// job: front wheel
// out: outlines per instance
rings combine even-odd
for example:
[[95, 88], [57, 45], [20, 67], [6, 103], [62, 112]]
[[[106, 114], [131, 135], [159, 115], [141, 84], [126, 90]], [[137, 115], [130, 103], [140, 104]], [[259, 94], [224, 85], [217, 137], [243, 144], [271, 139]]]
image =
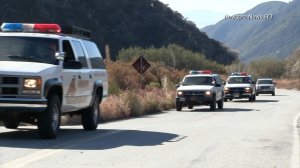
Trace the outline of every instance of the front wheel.
[[11, 120], [6, 120], [8, 121], [3, 121], [4, 125], [7, 129], [17, 129], [19, 125], [20, 122], [19, 121]]
[[210, 109], [211, 111], [215, 111], [216, 109], [216, 97], [214, 96], [212, 101], [210, 103]]
[[91, 130], [96, 130], [98, 126], [99, 118], [99, 112], [100, 114], [99, 105], [99, 100], [100, 99], [96, 98], [93, 103], [92, 106], [82, 111], [82, 117], [81, 119], [84, 130], [88, 131]]
[[181, 111], [182, 109], [182, 104], [180, 102], [176, 101], [176, 109], [177, 111]]
[[222, 99], [217, 102], [218, 108], [219, 109], [223, 109], [224, 104], [224, 100], [225, 99], [221, 98]]
[[38, 131], [41, 138], [46, 139], [55, 139], [59, 131], [60, 125], [60, 119], [61, 107], [61, 103], [59, 98], [57, 95], [53, 95], [49, 97], [47, 105], [47, 109], [43, 112], [40, 115], [38, 119]]
[[188, 109], [193, 109], [193, 105], [192, 104], [188, 104]]

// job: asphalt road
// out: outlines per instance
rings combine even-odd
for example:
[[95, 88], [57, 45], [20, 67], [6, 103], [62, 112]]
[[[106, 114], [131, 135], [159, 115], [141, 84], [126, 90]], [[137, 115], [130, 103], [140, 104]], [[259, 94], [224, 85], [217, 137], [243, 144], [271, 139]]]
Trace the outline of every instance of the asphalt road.
[[277, 96], [259, 95], [256, 102], [249, 102], [245, 99], [225, 103], [224, 109], [211, 112], [207, 106], [201, 106], [191, 110], [184, 108], [182, 112], [169, 111], [154, 115], [144, 116], [139, 118], [108, 123], [99, 125], [99, 130], [90, 132], [83, 131], [81, 126], [63, 126], [57, 140], [39, 140], [35, 127], [22, 127], [17, 130], [10, 130], [0, 127], [0, 168], [57, 168], [61, 167], [70, 168], [94, 168], [98, 167], [109, 168], [220, 168], [299, 168], [299, 141], [298, 118], [300, 111], [300, 91], [277, 90]]

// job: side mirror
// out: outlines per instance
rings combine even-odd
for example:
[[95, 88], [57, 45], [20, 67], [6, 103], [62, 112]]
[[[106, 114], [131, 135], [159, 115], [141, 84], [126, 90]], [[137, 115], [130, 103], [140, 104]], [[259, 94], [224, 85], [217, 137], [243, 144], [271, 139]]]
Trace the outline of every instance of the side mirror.
[[175, 84], [176, 89], [177, 88], [180, 87], [181, 83], [177, 84]]
[[65, 56], [65, 53], [63, 52], [56, 52], [55, 54], [55, 58], [58, 60], [63, 61]]
[[256, 84], [256, 81], [253, 81], [252, 84]]
[[81, 69], [82, 67], [82, 66], [81, 62], [72, 60], [68, 61], [67, 61], [63, 63], [63, 68], [66, 69]]
[[278, 83], [274, 82], [273, 84], [276, 85]]
[[223, 85], [226, 85], [226, 82], [222, 82]]

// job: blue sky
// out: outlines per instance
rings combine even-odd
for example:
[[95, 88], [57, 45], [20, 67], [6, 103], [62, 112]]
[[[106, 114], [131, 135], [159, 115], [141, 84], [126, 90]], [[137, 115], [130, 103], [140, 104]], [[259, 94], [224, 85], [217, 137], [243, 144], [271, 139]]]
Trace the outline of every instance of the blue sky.
[[[271, 1], [269, 0], [159, 0], [162, 2], [169, 5], [169, 7], [176, 11], [180, 13], [185, 17], [194, 22], [200, 28], [216, 23], [222, 19], [224, 19], [225, 15], [232, 15], [240, 13], [243, 13], [261, 3]], [[287, 2], [292, 0], [278, 0], [280, 1]]]

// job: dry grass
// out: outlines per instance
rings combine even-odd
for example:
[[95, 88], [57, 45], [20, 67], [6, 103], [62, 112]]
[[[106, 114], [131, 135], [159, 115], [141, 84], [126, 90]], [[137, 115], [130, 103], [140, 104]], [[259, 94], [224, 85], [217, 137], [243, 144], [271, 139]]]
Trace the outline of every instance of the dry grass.
[[[141, 90], [127, 90], [123, 92], [118, 95], [110, 95], [106, 100], [101, 103], [100, 107], [101, 115], [100, 117], [102, 122], [112, 121], [114, 120], [125, 119], [133, 117], [137, 117], [143, 115], [156, 113], [176, 107], [175, 106], [175, 95], [176, 93], [174, 89], [167, 89], [151, 88]], [[73, 117], [67, 116], [62, 116], [62, 125], [76, 125], [81, 124], [81, 117], [77, 115], [71, 116]]]
[[284, 89], [290, 89], [288, 90], [293, 89], [300, 90], [300, 80], [298, 79], [278, 79], [280, 80], [276, 80], [276, 84], [277, 83], [276, 87]]
[[175, 91], [171, 90], [167, 90], [155, 88], [151, 89], [139, 90], [130, 90], [124, 92], [117, 96], [116, 95], [110, 96], [101, 104], [101, 117], [103, 121], [109, 121], [119, 119], [134, 117], [159, 112], [163, 110], [167, 110], [174, 107], [175, 103]]

